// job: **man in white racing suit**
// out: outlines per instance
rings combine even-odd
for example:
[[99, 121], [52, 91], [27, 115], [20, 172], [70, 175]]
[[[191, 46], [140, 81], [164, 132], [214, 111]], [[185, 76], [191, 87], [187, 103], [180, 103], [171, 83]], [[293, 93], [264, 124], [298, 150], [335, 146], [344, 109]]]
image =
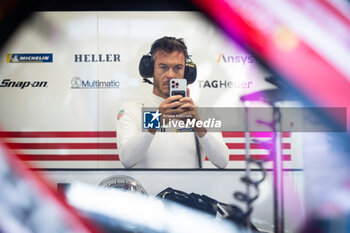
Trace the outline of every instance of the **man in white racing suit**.
[[154, 79], [153, 86], [153, 93], [141, 100], [133, 102], [128, 102], [122, 105], [118, 113], [117, 122], [117, 143], [120, 159], [123, 165], [127, 168], [159, 168], [182, 169], [201, 168], [202, 161], [207, 157], [217, 168], [226, 168], [229, 157], [229, 152], [220, 132], [208, 132], [205, 127], [195, 127], [190, 132], [162, 132], [161, 130], [149, 129], [146, 131], [142, 131], [142, 107], [157, 107], [161, 115], [161, 122], [167, 122], [170, 120], [163, 116], [176, 116], [182, 118], [200, 120], [196, 106], [189, 94], [189, 88], [186, 89], [188, 94], [185, 98], [180, 95], [170, 96], [170, 92], [169, 88], [171, 79], [183, 79], [185, 75], [188, 56], [187, 49], [182, 39], [177, 39], [173, 37], [164, 37], [155, 41], [151, 47], [150, 60], [152, 68], [151, 72]]

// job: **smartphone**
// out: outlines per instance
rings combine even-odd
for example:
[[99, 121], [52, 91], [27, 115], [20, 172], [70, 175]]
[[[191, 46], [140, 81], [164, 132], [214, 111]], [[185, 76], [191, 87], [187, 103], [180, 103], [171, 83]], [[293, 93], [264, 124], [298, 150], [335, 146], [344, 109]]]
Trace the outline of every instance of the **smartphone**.
[[182, 95], [183, 97], [187, 97], [187, 80], [185, 79], [171, 79], [170, 82], [170, 96], [178, 95]]

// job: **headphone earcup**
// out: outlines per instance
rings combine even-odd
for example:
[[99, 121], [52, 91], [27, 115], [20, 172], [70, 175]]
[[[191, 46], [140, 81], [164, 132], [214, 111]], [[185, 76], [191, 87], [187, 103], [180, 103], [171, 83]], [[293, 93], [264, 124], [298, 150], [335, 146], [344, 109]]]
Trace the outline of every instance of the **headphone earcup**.
[[154, 63], [152, 59], [151, 55], [143, 55], [141, 59], [139, 65], [139, 71], [140, 75], [144, 78], [151, 78], [153, 77], [154, 69]]
[[184, 77], [187, 81], [188, 84], [191, 84], [195, 82], [197, 74], [197, 70], [196, 65], [194, 62], [190, 61], [188, 63], [187, 61], [185, 68]]

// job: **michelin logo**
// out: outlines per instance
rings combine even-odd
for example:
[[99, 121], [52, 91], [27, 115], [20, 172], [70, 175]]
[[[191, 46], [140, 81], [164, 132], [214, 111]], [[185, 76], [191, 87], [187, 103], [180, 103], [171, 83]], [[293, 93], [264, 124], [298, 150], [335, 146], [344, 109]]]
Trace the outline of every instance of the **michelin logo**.
[[7, 56], [7, 63], [52, 63], [53, 61], [53, 54], [51, 53], [37, 53], [33, 54], [29, 53], [8, 53]]

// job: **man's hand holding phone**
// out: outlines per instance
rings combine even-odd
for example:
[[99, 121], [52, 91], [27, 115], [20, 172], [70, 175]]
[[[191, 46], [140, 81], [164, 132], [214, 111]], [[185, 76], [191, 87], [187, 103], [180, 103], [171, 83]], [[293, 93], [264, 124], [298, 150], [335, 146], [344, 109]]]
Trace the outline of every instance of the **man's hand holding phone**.
[[[189, 88], [187, 88], [187, 92], [188, 96], [183, 98], [179, 99], [179, 101], [181, 104], [178, 108], [183, 110], [185, 111], [181, 113], [180, 112], [179, 117], [184, 120], [191, 119], [189, 120], [195, 119], [195, 121], [196, 121], [200, 120], [199, 113], [198, 115], [197, 107], [194, 103], [191, 97], [190, 98], [190, 93]], [[207, 130], [205, 127], [201, 127], [201, 128], [194, 127], [194, 131], [196, 132], [199, 137], [203, 137], [206, 134]]]
[[[182, 95], [174, 95], [176, 96], [171, 96], [166, 99], [160, 104], [158, 108], [160, 113], [161, 113], [160, 120], [161, 124], [167, 124], [171, 119], [175, 119], [175, 116], [184, 112], [185, 110], [178, 107], [183, 104], [183, 103], [179, 101], [182, 97], [183, 99]], [[155, 134], [156, 130], [157, 129], [149, 129], [148, 131], [153, 134]]]
[[[197, 108], [189, 94], [190, 94], [189, 88], [187, 88], [187, 84], [186, 79], [171, 79], [170, 82], [170, 96], [161, 103], [159, 107], [160, 112], [162, 113], [161, 118], [161, 122], [167, 124], [170, 119], [176, 119], [184, 121], [195, 119], [196, 121], [200, 119], [198, 113]], [[195, 127], [194, 129], [199, 137], [203, 137], [207, 131], [205, 127], [199, 128]]]
[[161, 103], [159, 107], [159, 111], [162, 113], [161, 117], [161, 121], [162, 125], [163, 123], [167, 124], [168, 123], [170, 119], [174, 119], [178, 117], [175, 117], [185, 112], [185, 110], [178, 107], [180, 107], [183, 103], [179, 100], [183, 98], [182, 95], [174, 95], [176, 96], [171, 96], [166, 99]]

